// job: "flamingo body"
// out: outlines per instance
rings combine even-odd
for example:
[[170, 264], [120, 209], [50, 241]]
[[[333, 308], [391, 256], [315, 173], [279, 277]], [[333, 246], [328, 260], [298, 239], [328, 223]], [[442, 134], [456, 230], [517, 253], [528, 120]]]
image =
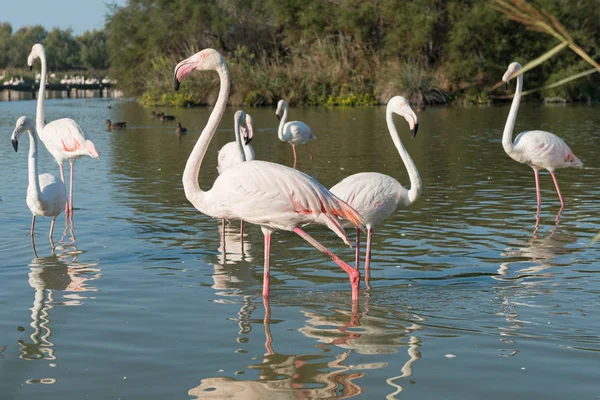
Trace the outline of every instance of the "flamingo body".
[[250, 144], [244, 145], [243, 148], [245, 160], [239, 150], [239, 146], [237, 142], [230, 142], [226, 144], [219, 150], [217, 162], [218, 166], [217, 167], [219, 174], [220, 174], [230, 167], [245, 161], [250, 161], [255, 159], [255, 152]]
[[285, 141], [293, 145], [305, 144], [310, 140], [316, 140], [316, 137], [313, 133], [311, 129], [306, 123], [299, 121], [291, 121], [284, 124], [282, 130], [282, 134], [279, 140]]
[[298, 226], [310, 223], [316, 223], [326, 225], [348, 244], [347, 238], [336, 216], [346, 219], [360, 225], [360, 216], [350, 207], [334, 195], [313, 178], [297, 170], [282, 165], [264, 161], [254, 160], [232, 166], [219, 175], [211, 190], [206, 193], [206, 205], [198, 209], [203, 213], [215, 218], [230, 219], [240, 219], [273, 230], [277, 229], [291, 231]]
[[56, 217], [64, 210], [64, 205], [67, 199], [65, 186], [58, 176], [48, 173], [43, 173], [38, 176], [39, 179], [40, 193], [36, 194], [35, 186], [29, 185], [27, 189], [26, 203], [33, 216]]
[[84, 156], [89, 156], [93, 158], [98, 158], [99, 154], [94, 144], [91, 140], [87, 139], [80, 126], [73, 120], [69, 118], [63, 118], [49, 123], [44, 126], [40, 134], [40, 138], [48, 150], [61, 167], [65, 160], [72, 161]]
[[533, 168], [538, 170], [545, 169], [549, 171], [553, 171], [557, 168], [576, 167], [582, 167], [584, 163], [577, 157], [576, 157], [569, 147], [561, 138], [554, 134], [549, 132], [538, 130], [532, 131], [525, 131], [519, 134], [514, 142], [514, 150], [510, 155], [511, 158], [518, 162], [527, 164]]
[[[344, 179], [330, 189], [331, 192], [341, 199], [345, 201], [361, 214], [365, 227], [369, 229], [378, 224], [393, 214], [399, 205], [406, 206], [409, 204], [408, 199], [408, 190], [403, 187], [396, 179], [384, 174], [373, 172], [365, 172], [352, 175]], [[344, 226], [349, 226], [346, 222]]]

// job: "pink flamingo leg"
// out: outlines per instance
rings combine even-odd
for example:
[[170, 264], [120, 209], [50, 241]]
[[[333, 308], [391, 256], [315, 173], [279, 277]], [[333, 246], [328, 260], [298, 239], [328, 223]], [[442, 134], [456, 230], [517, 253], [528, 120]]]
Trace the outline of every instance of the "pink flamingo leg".
[[371, 249], [372, 237], [373, 233], [373, 229], [368, 227], [367, 232], [367, 247], [366, 251], [365, 272], [365, 279], [366, 287], [371, 290], [370, 282], [369, 284], [370, 278], [370, 269]]
[[348, 274], [350, 281], [352, 289], [352, 301], [358, 300], [359, 290], [360, 272], [349, 265], [342, 260], [336, 255], [330, 251], [316, 240], [309, 235], [304, 231], [297, 226], [293, 231], [330, 258]]
[[296, 168], [297, 158], [296, 150], [295, 145], [292, 145], [294, 158], [293, 168], [295, 169]]
[[240, 235], [241, 253], [243, 257], [244, 251], [244, 237], [243, 239], [244, 233], [244, 222], [242, 219], [240, 222]]
[[550, 171], [550, 173], [552, 177], [558, 194], [561, 204], [561, 211], [564, 206], [564, 203], [562, 195], [560, 191], [559, 187], [554, 171]]
[[355, 253], [355, 266], [358, 271], [359, 268], [360, 248], [360, 228], [356, 228], [356, 234]]
[[30, 236], [33, 237], [34, 235], [35, 221], [36, 217], [34, 215], [32, 218], [31, 230], [30, 231]]
[[[59, 168], [61, 179], [63, 183], [63, 185], [65, 181], [64, 176], [63, 164], [59, 164]], [[69, 213], [69, 202], [67, 201], [65, 205], [65, 216], [68, 217]], [[67, 220], [64, 221], [67, 222]]]
[[263, 286], [263, 297], [267, 299], [269, 295], [270, 275], [270, 254], [271, 236], [271, 232], [267, 232], [263, 231], [264, 237], [264, 263]]
[[539, 181], [539, 172], [536, 170], [534, 170], [534, 174], [536, 186], [537, 201], [538, 211], [538, 213], [541, 208], [541, 197]]
[[305, 145], [309, 154], [309, 158], [311, 162], [313, 158], [313, 156], [308, 145], [308, 143], [305, 144]]
[[73, 213], [73, 182], [74, 178], [73, 174], [74, 170], [74, 161], [70, 160], [70, 185], [69, 206], [69, 214], [72, 219]]

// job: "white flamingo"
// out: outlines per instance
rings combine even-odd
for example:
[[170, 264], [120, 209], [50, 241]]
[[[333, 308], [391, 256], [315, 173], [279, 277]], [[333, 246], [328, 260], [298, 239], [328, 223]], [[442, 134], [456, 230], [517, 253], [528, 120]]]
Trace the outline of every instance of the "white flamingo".
[[[239, 109], [234, 116], [234, 133], [236, 141], [230, 142], [226, 144], [219, 150], [217, 164], [219, 175], [228, 168], [241, 162], [250, 161], [255, 159], [255, 154], [254, 150], [250, 144], [253, 134], [252, 117]], [[225, 236], [225, 219], [222, 219], [221, 235], [223, 240]], [[243, 238], [243, 219], [240, 223], [240, 238]]]
[[31, 229], [31, 236], [33, 241], [36, 216], [52, 217], [49, 235], [51, 241], [56, 217], [63, 211], [66, 200], [66, 191], [64, 183], [54, 175], [47, 173], [38, 175], [38, 135], [33, 121], [26, 116], [22, 116], [17, 121], [15, 129], [11, 137], [12, 144], [15, 151], [18, 151], [18, 142], [19, 138], [23, 133], [28, 132], [30, 137], [30, 144], [28, 168], [29, 181], [26, 198], [26, 202], [33, 215]]
[[[421, 193], [422, 183], [416, 166], [400, 140], [397, 130], [393, 121], [393, 113], [403, 116], [408, 123], [413, 139], [418, 131], [418, 120], [416, 115], [405, 98], [396, 96], [388, 101], [386, 112], [386, 119], [389, 131], [393, 141], [408, 172], [411, 185], [410, 191], [403, 187], [396, 179], [384, 174], [373, 172], [358, 173], [345, 178], [329, 190], [350, 205], [362, 215], [367, 231], [367, 242], [365, 268], [365, 282], [369, 288], [371, 248], [371, 244], [374, 227], [393, 214], [398, 207], [408, 207], [418, 199]], [[360, 229], [356, 228], [356, 269], [359, 265]]]
[[[513, 144], [512, 136], [523, 87], [523, 73], [517, 77], [517, 86], [503, 134], [502, 144], [505, 151], [512, 159], [518, 162], [527, 164], [534, 170], [537, 198], [538, 214], [541, 208], [541, 199], [539, 183], [539, 170], [544, 169], [549, 171], [553, 179], [561, 204], [561, 210], [565, 206], [554, 171], [556, 168], [571, 167], [583, 168], [582, 160], [575, 156], [566, 143], [559, 137], [552, 133], [538, 130], [530, 131], [525, 131], [519, 134]], [[512, 62], [501, 79], [507, 84], [516, 72], [522, 68], [518, 62]]]
[[316, 136], [312, 132], [311, 128], [303, 122], [299, 121], [292, 121], [288, 122], [288, 117], [289, 107], [286, 101], [282, 99], [278, 103], [276, 111], [276, 115], [280, 122], [278, 129], [278, 136], [281, 141], [285, 141], [291, 144], [292, 148], [293, 148], [294, 160], [293, 168], [296, 168], [297, 157], [296, 152], [296, 145], [305, 143], [311, 162], [313, 157], [307, 142], [310, 140], [315, 140]]
[[45, 124], [44, 113], [44, 106], [46, 79], [46, 58], [44, 46], [38, 43], [32, 46], [32, 50], [28, 57], [28, 65], [33, 69], [33, 63], [36, 58], [40, 58], [41, 64], [41, 77], [37, 103], [36, 122], [36, 126], [40, 139], [59, 165], [61, 179], [64, 184], [64, 177], [63, 164], [66, 159], [70, 164], [70, 189], [69, 200], [66, 204], [65, 211], [68, 216], [72, 216], [73, 212], [73, 172], [75, 160], [83, 156], [89, 156], [93, 158], [98, 158], [99, 154], [93, 142], [87, 139], [79, 125], [73, 120], [69, 118], [64, 118]]
[[201, 212], [214, 218], [239, 219], [261, 226], [265, 238], [263, 290], [263, 296], [269, 297], [270, 247], [272, 233], [278, 229], [295, 232], [316, 248], [327, 255], [347, 273], [351, 283], [353, 300], [357, 300], [360, 273], [335, 255], [301, 229], [301, 225], [311, 223], [326, 225], [348, 244], [347, 237], [337, 217], [349, 220], [356, 226], [363, 225], [360, 215], [344, 202], [340, 200], [314, 179], [294, 169], [277, 164], [258, 160], [249, 161], [232, 166], [220, 174], [209, 191], [202, 191], [199, 186], [198, 179], [200, 168], [210, 142], [225, 111], [230, 91], [230, 81], [228, 69], [222, 56], [215, 49], [205, 49], [182, 61], [174, 68], [174, 89], [178, 89], [180, 82], [194, 70], [215, 70], [220, 76], [220, 90], [216, 104], [200, 137], [187, 161], [182, 180], [187, 199]]

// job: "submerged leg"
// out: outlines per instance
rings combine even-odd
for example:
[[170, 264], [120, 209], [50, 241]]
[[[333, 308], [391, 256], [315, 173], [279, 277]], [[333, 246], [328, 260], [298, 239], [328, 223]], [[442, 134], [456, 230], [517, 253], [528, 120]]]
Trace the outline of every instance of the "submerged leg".
[[295, 145], [292, 145], [294, 158], [293, 168], [295, 169], [296, 167], [297, 157]]
[[358, 271], [359, 267], [360, 249], [360, 228], [356, 228], [356, 234], [355, 253], [355, 267]]
[[297, 227], [292, 230], [316, 248], [325, 254], [330, 258], [348, 274], [350, 281], [352, 289], [352, 301], [358, 300], [359, 290], [360, 272], [349, 265], [342, 260], [336, 255], [330, 251], [316, 240], [309, 235], [304, 231], [298, 227]]
[[32, 236], [33, 238], [34, 234], [35, 220], [36, 219], [35, 214], [32, 218], [32, 222], [31, 227], [30, 236]]
[[220, 234], [221, 238], [222, 248], [223, 255], [224, 254], [226, 253], [225, 238], [225, 219], [222, 219]]
[[240, 236], [241, 252], [243, 258], [244, 252], [244, 222], [242, 219], [240, 222]]
[[366, 286], [369, 290], [371, 287], [369, 282], [370, 280], [370, 267], [371, 249], [373, 230], [372, 228], [367, 228], [367, 247], [366, 251], [365, 272], [365, 280]]
[[70, 159], [70, 185], [69, 206], [69, 214], [72, 219], [73, 211], [73, 183], [74, 175], [73, 177], [74, 165], [74, 161]]
[[53, 219], [52, 217], [51, 224], [49, 233], [49, 237], [52, 241], [52, 238], [54, 227], [56, 217], [54, 217]]
[[561, 211], [564, 206], [564, 203], [562, 195], [560, 191], [559, 187], [554, 171], [550, 171], [550, 173], [552, 177], [558, 194], [561, 204]]
[[270, 250], [271, 238], [272, 232], [267, 230], [263, 229], [264, 239], [264, 262], [263, 285], [263, 297], [268, 298], [269, 294], [270, 276]]
[[308, 143], [305, 144], [305, 145], [307, 149], [309, 156], [310, 161], [312, 161], [313, 157], [313, 156], [308, 145]]
[[536, 170], [534, 170], [534, 174], [536, 187], [537, 201], [538, 213], [541, 209], [541, 198], [539, 182], [539, 172]]

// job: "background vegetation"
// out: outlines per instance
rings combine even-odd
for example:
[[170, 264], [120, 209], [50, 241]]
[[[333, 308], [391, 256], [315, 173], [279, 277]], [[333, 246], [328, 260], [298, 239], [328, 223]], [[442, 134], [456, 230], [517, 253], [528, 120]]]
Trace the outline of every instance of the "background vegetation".
[[[86, 68], [109, 68], [125, 92], [150, 105], [181, 105], [211, 103], [216, 99], [217, 79], [209, 74], [199, 74], [184, 84], [180, 93], [172, 91], [172, 71], [177, 62], [206, 47], [214, 47], [226, 55], [232, 76], [233, 87], [230, 103], [256, 106], [274, 104], [281, 97], [293, 104], [366, 105], [385, 102], [395, 94], [403, 94], [418, 106], [452, 101], [483, 102], [490, 100], [489, 88], [499, 80], [510, 62], [516, 60], [524, 64], [548, 51], [559, 43], [555, 37], [530, 30], [494, 9], [489, 0], [264, 0], [130, 0], [125, 7], [111, 6], [104, 32], [89, 32], [75, 38], [69, 30], [45, 32], [41, 27], [24, 28], [12, 33], [9, 24], [0, 25], [0, 67], [23, 65], [32, 43], [40, 40], [46, 45], [51, 69]], [[531, 4], [557, 17], [582, 49], [595, 59], [600, 59], [600, 9], [598, 0], [561, 1], [557, 0], [530, 0]], [[573, 52], [565, 51], [527, 73], [526, 88], [543, 86], [588, 69], [589, 65]], [[531, 96], [579, 101], [600, 100], [600, 74], [591, 74], [562, 86], [542, 90]]]

